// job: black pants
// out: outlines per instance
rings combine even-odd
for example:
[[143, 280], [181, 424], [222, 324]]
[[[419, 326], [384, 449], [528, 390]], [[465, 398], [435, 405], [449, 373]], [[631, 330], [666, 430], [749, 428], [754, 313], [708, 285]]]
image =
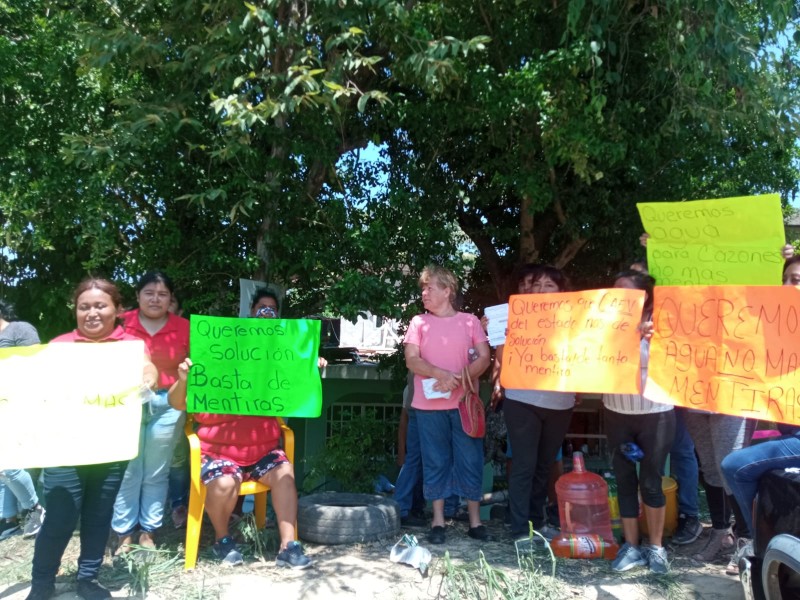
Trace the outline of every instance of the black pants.
[[69, 467], [45, 468], [44, 473], [44, 492], [47, 510], [42, 527], [36, 538], [32, 570], [32, 584], [37, 587], [53, 585], [64, 552], [80, 517], [81, 521], [80, 536], [81, 546], [77, 576], [78, 580], [89, 580], [97, 578], [103, 559], [106, 543], [109, 535], [114, 503], [127, 466], [127, 461]]
[[[641, 492], [642, 500], [648, 507], [657, 508], [665, 507], [666, 499], [663, 491], [662, 480], [666, 459], [675, 437], [675, 416], [673, 410], [649, 414], [625, 414], [606, 409], [604, 415], [609, 446], [612, 454], [612, 463], [617, 483], [619, 507], [621, 517], [630, 518], [638, 518], [639, 510], [638, 492]], [[620, 450], [620, 445], [627, 442], [635, 442], [645, 454], [639, 464], [639, 472], [637, 476], [637, 465], [625, 457]]]
[[544, 509], [547, 497], [547, 484], [551, 468], [568, 430], [573, 409], [560, 410], [546, 409], [506, 398], [504, 405], [504, 413], [513, 454], [513, 466], [509, 483], [509, 504], [511, 516], [511, 533], [516, 536], [527, 535], [529, 531], [528, 521], [532, 522], [534, 528], [541, 528], [545, 522]]

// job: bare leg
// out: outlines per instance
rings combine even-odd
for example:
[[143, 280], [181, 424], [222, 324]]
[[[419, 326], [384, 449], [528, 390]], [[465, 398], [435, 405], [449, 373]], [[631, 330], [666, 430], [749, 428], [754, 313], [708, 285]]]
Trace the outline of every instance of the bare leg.
[[278, 523], [278, 529], [281, 542], [280, 550], [284, 550], [290, 542], [294, 540], [298, 506], [293, 464], [286, 462], [271, 470], [259, 480], [270, 487], [272, 495], [272, 501]]
[[445, 526], [444, 511], [444, 499], [438, 499], [432, 501], [433, 516], [432, 519], [432, 527], [441, 526]]
[[467, 506], [469, 515], [470, 527], [473, 528], [477, 527], [481, 525], [480, 514], [480, 505], [479, 501], [467, 500]]
[[643, 504], [643, 509], [648, 527], [650, 544], [656, 546], [662, 546], [662, 542], [665, 519], [666, 506], [656, 508]]
[[621, 517], [623, 533], [625, 540], [630, 545], [639, 547], [639, 527], [637, 518], [627, 518]]
[[240, 484], [233, 476], [223, 476], [215, 479], [207, 485], [205, 508], [215, 532], [215, 539], [219, 540], [229, 535], [229, 520], [237, 501]]

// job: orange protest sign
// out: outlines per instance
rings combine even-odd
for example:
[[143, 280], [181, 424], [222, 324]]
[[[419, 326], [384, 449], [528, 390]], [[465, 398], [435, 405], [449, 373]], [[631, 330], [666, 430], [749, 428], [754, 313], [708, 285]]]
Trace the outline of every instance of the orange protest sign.
[[532, 389], [573, 392], [620, 393], [640, 393], [640, 337], [637, 330], [644, 302], [644, 291], [628, 289], [602, 289], [565, 293], [514, 295], [509, 300], [508, 330], [502, 358], [501, 383], [507, 389]]
[[645, 394], [650, 400], [727, 414], [800, 425], [800, 306], [800, 289], [789, 286], [710, 286], [706, 287], [659, 287], [655, 288], [654, 334], [651, 344], [648, 377]]

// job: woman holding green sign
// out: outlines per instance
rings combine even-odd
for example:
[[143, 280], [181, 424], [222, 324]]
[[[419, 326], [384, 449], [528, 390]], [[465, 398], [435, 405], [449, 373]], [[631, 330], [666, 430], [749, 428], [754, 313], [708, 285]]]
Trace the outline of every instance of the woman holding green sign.
[[161, 526], [168, 486], [168, 478], [174, 450], [181, 432], [185, 414], [170, 407], [166, 392], [177, 379], [178, 366], [189, 353], [189, 321], [168, 311], [174, 295], [174, 285], [167, 275], [158, 271], [151, 271], [142, 276], [136, 287], [139, 308], [125, 313], [123, 322], [126, 333], [143, 340], [159, 373], [158, 386], [150, 401], [143, 405], [143, 409], [138, 456], [129, 462], [114, 508], [112, 527], [119, 537], [119, 549], [123, 552], [129, 551], [135, 532], [139, 530], [139, 545], [146, 548], [155, 548], [154, 533]]
[[[111, 597], [110, 592], [97, 582], [109, 533], [114, 504], [128, 461], [98, 464], [44, 468], [44, 491], [47, 509], [43, 525], [36, 539], [32, 569], [32, 587], [27, 600], [46, 600], [55, 594], [55, 579], [65, 550], [79, 519], [81, 547], [77, 573], [77, 595], [86, 600], [103, 600]], [[117, 325], [117, 319], [122, 303], [121, 295], [114, 284], [104, 279], [87, 279], [77, 287], [74, 297], [77, 326], [75, 330], [55, 338], [51, 343], [108, 343], [137, 340]], [[158, 383], [158, 372], [146, 356], [143, 377], [143, 387], [152, 390]], [[91, 365], [86, 365], [87, 377], [91, 377]]]
[[[229, 530], [231, 516], [237, 504], [239, 487], [243, 481], [257, 480], [270, 487], [277, 521], [280, 544], [275, 566], [300, 570], [310, 567], [313, 561], [306, 555], [300, 543], [294, 540], [298, 504], [293, 465], [280, 445], [281, 427], [277, 417], [251, 415], [194, 413], [202, 454], [201, 479], [207, 490], [205, 508], [215, 532], [214, 554], [224, 565], [235, 566], [243, 564], [243, 558]], [[169, 402], [177, 410], [186, 410], [187, 381], [192, 363], [187, 357], [178, 367], [178, 378], [169, 393]], [[251, 303], [251, 316], [269, 319], [277, 318], [279, 311], [277, 297], [267, 290], [259, 290]]]

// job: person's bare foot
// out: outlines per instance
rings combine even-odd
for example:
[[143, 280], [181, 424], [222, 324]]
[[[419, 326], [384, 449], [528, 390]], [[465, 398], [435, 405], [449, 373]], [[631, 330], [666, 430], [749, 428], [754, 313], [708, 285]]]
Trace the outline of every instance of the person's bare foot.
[[144, 531], [141, 531], [138, 543], [142, 548], [147, 549], [155, 549], [156, 545], [152, 533]]
[[114, 553], [116, 555], [123, 555], [128, 553], [132, 551], [133, 536], [130, 534], [122, 536], [119, 536], [116, 549]]

